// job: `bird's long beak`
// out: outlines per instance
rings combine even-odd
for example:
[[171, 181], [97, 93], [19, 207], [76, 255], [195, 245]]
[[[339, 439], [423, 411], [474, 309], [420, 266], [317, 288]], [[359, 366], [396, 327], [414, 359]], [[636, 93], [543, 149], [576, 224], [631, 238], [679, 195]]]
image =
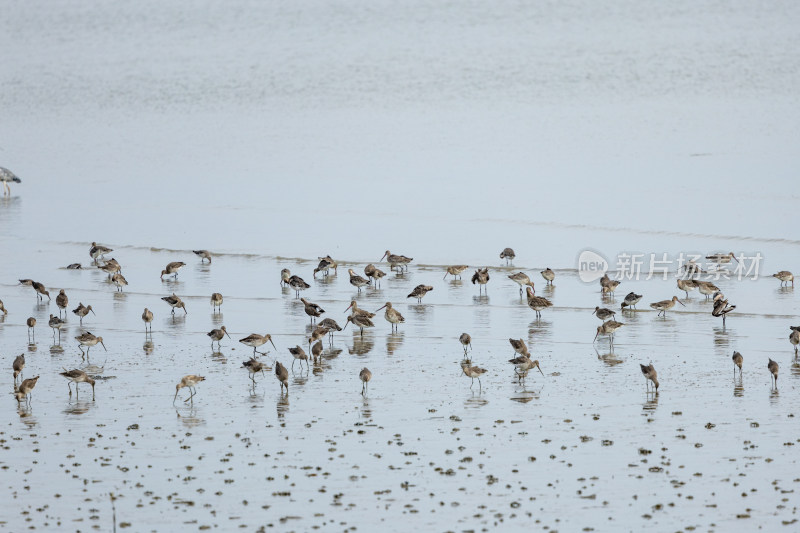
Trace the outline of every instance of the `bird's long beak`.
[[685, 307], [686, 307], [685, 304], [684, 304], [679, 300], [677, 300], [678, 303]]
[[180, 390], [176, 388], [176, 392], [173, 400], [173, 404], [174, 404], [177, 398], [177, 395], [179, 391]]
[[443, 278], [443, 280], [447, 278], [445, 277], [449, 274], [446, 272]]
[[90, 312], [92, 312], [92, 314], [96, 316], [96, 315], [93, 310], [94, 309], [90, 309]]
[[348, 305], [348, 309], [347, 307], [345, 311], [346, 312], [351, 308], [353, 304], [351, 303], [349, 307]]
[[382, 259], [385, 258], [387, 254], [385, 252], [379, 261], [380, 261], [384, 260]]
[[188, 314], [188, 312], [185, 307], [185, 306], [183, 307], [185, 314]]
[[732, 254], [732, 258], [738, 263], [739, 263], [739, 261], [736, 256]]
[[343, 332], [347, 327], [349, 325], [350, 321], [348, 320], [345, 325], [342, 329]]
[[225, 333], [228, 338], [231, 339], [230, 335], [227, 333], [227, 330]]
[[105, 351], [107, 351], [107, 349], [102, 341], [101, 340], [101, 345], [102, 345]]
[[543, 372], [539, 366], [537, 364], [537, 368], [543, 376], [544, 376]]
[[596, 334], [594, 340], [593, 338], [593, 342], [596, 341], [598, 334], [599, 336], [599, 330]]
[[277, 350], [277, 349], [271, 339], [270, 338], [270, 343], [272, 344], [274, 349]]
[[376, 310], [376, 312], [381, 310], [387, 307], [386, 306], [385, 304], [384, 306], [383, 306]]

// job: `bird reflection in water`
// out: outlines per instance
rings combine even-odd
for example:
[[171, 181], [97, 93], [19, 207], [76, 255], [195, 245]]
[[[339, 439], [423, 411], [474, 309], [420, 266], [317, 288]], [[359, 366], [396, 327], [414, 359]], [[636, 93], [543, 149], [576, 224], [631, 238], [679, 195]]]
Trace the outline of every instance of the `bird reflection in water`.
[[733, 393], [734, 397], [738, 397], [740, 398], [744, 396], [743, 380], [741, 375], [734, 377], [734, 384]]
[[289, 394], [281, 394], [278, 399], [276, 406], [276, 410], [277, 416], [279, 420], [283, 421], [285, 414], [289, 412]]
[[646, 393], [648, 399], [643, 405], [643, 410], [647, 413], [654, 413], [658, 405], [659, 394], [658, 391], [653, 392], [651, 391]]
[[211, 317], [211, 321], [213, 325], [218, 326], [222, 324], [223, 324], [223, 320], [224, 316], [222, 312], [220, 311], [221, 312], [212, 313]]
[[18, 407], [17, 411], [21, 421], [30, 429], [38, 426], [38, 421], [33, 415], [32, 408], [28, 405], [22, 404]]
[[154, 344], [151, 339], [150, 341], [149, 339], [144, 342], [143, 346], [143, 350], [146, 355], [149, 355], [153, 353], [154, 349]]
[[72, 402], [72, 396], [70, 396], [67, 406], [62, 413], [73, 415], [81, 415], [89, 411], [94, 404], [95, 403], [91, 401], [81, 400], [77, 400], [74, 402]]
[[198, 409], [192, 404], [185, 406], [175, 406], [176, 413], [177, 417], [187, 428], [191, 428], [203, 425], [205, 424], [205, 419], [198, 417]]
[[619, 360], [614, 351], [612, 346], [610, 350], [604, 350], [605, 353], [600, 353], [595, 345], [595, 351], [597, 355], [598, 360], [609, 366], [615, 366], [624, 362], [620, 358]]
[[370, 399], [366, 396], [362, 396], [362, 404], [360, 410], [360, 414], [362, 418], [371, 419], [373, 414], [372, 409], [370, 403]]
[[386, 337], [386, 350], [389, 355], [393, 355], [398, 348], [400, 348], [404, 341], [405, 331], [397, 332], [391, 334]]
[[350, 355], [364, 355], [370, 352], [374, 348], [375, 340], [369, 332], [365, 332], [364, 337], [353, 335], [353, 346], [348, 348]]
[[466, 408], [479, 408], [485, 406], [490, 402], [483, 396], [481, 388], [477, 391], [471, 391], [471, 393], [465, 400], [464, 404]]
[[521, 390], [515, 392], [510, 398], [513, 401], [520, 403], [527, 403], [535, 399], [539, 399], [543, 387], [541, 387], [537, 390], [533, 389], [527, 389], [523, 381]]

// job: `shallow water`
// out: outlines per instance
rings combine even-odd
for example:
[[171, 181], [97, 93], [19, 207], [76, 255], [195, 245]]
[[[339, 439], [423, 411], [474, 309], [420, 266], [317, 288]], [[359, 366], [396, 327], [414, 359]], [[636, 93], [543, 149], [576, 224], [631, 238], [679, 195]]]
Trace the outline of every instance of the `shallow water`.
[[[110, 529], [113, 522], [137, 531], [189, 528], [368, 529], [485, 530], [497, 528], [664, 530], [776, 529], [796, 524], [796, 411], [800, 371], [787, 337], [800, 312], [797, 295], [768, 274], [796, 266], [800, 243], [789, 229], [795, 225], [798, 114], [797, 3], [776, 3], [767, 10], [751, 3], [642, 5], [628, 2], [491, 3], [337, 4], [205, 3], [201, 11], [176, 5], [81, 2], [10, 2], [0, 23], [0, 46], [7, 60], [0, 74], [0, 163], [23, 177], [0, 202], [0, 296], [10, 314], [0, 318], [0, 346], [7, 392], [12, 391], [11, 359], [26, 353], [25, 377], [41, 375], [29, 409], [10, 398], [0, 413], [0, 466], [7, 505], [0, 529]], [[618, 252], [665, 253], [730, 251], [762, 254], [761, 279], [717, 282], [735, 309], [724, 327], [698, 292], [660, 319], [646, 304], [679, 295], [674, 278], [623, 281], [613, 302], [577, 278], [577, 256], [584, 249], [598, 250], [613, 264]], [[320, 365], [292, 372], [287, 398], [270, 372], [252, 385], [241, 363], [252, 351], [235, 341], [253, 332], [272, 334], [277, 347], [264, 360], [290, 363], [288, 347], [305, 345], [310, 323], [292, 292], [277, 285], [283, 267], [313, 283], [304, 294], [342, 324], [351, 298], [371, 311], [391, 300], [407, 320], [394, 335], [380, 314], [374, 330], [337, 332]], [[71, 310], [80, 302], [94, 307], [81, 328], [71, 312], [59, 347], [46, 324], [56, 302], [40, 304], [18, 278], [32, 278], [68, 292]], [[381, 288], [355, 292], [345, 271], [377, 261], [386, 248], [415, 258], [408, 273], [384, 277]], [[108, 352], [93, 347], [88, 371], [99, 378], [94, 402], [87, 388], [71, 399], [58, 372], [85, 364], [73, 338], [85, 329], [104, 337]], [[614, 344], [595, 337], [597, 304], [615, 308], [630, 290], [645, 295], [636, 313], [625, 313]], [[92, 240], [113, 247], [130, 285], [120, 294], [89, 261]], [[537, 321], [507, 274], [524, 269], [554, 305]], [[544, 371], [517, 382], [508, 337], [525, 339]], [[468, 281], [442, 280], [445, 264], [491, 267], [486, 296]], [[462, 331], [473, 335], [472, 361], [488, 370], [478, 386], [460, 373]], [[176, 383], [189, 372], [205, 375], [192, 405], [172, 401]], [[339, 275], [311, 280], [318, 254], [340, 259]], [[638, 364], [653, 362], [661, 383], [658, 395], [646, 392]], [[176, 291], [189, 311], [172, 316], [160, 298]], [[224, 324], [232, 336], [212, 350], [206, 331]], [[165, 263], [186, 261], [176, 282], [158, 279]], [[405, 297], [419, 282], [435, 286], [420, 305]], [[770, 356], [781, 366], [778, 391], [772, 390], [765, 363]], [[146, 339], [140, 316], [145, 305], [155, 312], [152, 340]], [[548, 265], [558, 272], [554, 288], [547, 288], [537, 272]], [[516, 248], [515, 265], [506, 267], [497, 255], [506, 245]], [[36, 344], [27, 345], [25, 318], [37, 317]], [[357, 373], [366, 365], [374, 375], [364, 398]], [[744, 354], [744, 376], [733, 377], [732, 351]], [[204, 247], [218, 254], [209, 266], [190, 253]], [[211, 313], [210, 292], [225, 295], [221, 314]], [[63, 269], [76, 261], [86, 270]]]

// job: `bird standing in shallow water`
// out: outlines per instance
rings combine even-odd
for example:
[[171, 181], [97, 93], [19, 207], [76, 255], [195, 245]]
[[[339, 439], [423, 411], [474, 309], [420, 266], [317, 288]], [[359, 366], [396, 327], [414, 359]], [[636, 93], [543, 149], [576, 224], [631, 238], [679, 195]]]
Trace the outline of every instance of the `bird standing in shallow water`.
[[13, 172], [6, 168], [0, 166], [0, 182], [2, 182], [4, 187], [4, 195], [11, 195], [9, 183], [11, 182], [16, 183], [21, 183], [20, 178], [16, 176]]
[[535, 289], [534, 284], [527, 275], [522, 272], [519, 272], [508, 276], [509, 280], [510, 279], [519, 285], [519, 290], [521, 296], [523, 293], [523, 287], [528, 286]]
[[714, 293], [721, 291], [716, 285], [710, 282], [695, 280], [694, 282], [698, 289], [701, 294], [705, 295], [706, 299], [712, 297]]
[[14, 383], [16, 384], [18, 377], [22, 372], [25, 365], [25, 359], [24, 354], [21, 354], [15, 358], [12, 364]]
[[391, 302], [385, 302], [387, 303], [376, 311], [386, 308], [385, 314], [385, 318], [391, 325], [393, 332], [397, 329], [399, 323], [405, 322], [405, 320], [401, 313], [393, 308]]
[[380, 287], [380, 281], [386, 274], [381, 270], [376, 267], [372, 264], [368, 264], [364, 269], [365, 275], [373, 281], [373, 286]]
[[178, 271], [186, 264], [183, 262], [169, 262], [166, 267], [161, 273], [161, 280], [166, 275], [174, 275], [174, 279], [177, 279], [178, 275]]
[[669, 300], [665, 300], [657, 302], [651, 303], [650, 307], [660, 312], [656, 315], [661, 317], [662, 313], [665, 318], [666, 314], [666, 311], [674, 307], [675, 303], [678, 303], [685, 307], [685, 305], [681, 302], [679, 300], [677, 296], [673, 296], [673, 298]]
[[641, 300], [642, 296], [633, 292], [629, 292], [626, 296], [621, 304], [621, 310], [625, 310], [626, 307], [630, 307], [635, 310], [636, 308], [636, 304]]
[[407, 295], [407, 298], [416, 298], [419, 304], [422, 300], [422, 299], [428, 292], [433, 290], [434, 287], [420, 284], [415, 287], [410, 294]]
[[541, 311], [550, 307], [553, 305], [551, 301], [546, 298], [542, 297], [535, 296], [532, 288], [527, 286], [527, 301], [528, 305], [531, 309], [535, 311], [537, 318], [541, 318]]
[[308, 301], [304, 298], [301, 298], [301, 302], [303, 303], [304, 307], [304, 311], [310, 318], [313, 325], [315, 318], [326, 312], [318, 305], [314, 303]]
[[172, 313], [174, 316], [176, 308], [182, 308], [187, 315], [188, 313], [186, 309], [184, 302], [174, 293], [170, 296], [160, 298], [172, 307]]
[[659, 382], [657, 378], [657, 373], [652, 364], [646, 365], [640, 364], [642, 374], [643, 374], [646, 379], [646, 384], [648, 388], [651, 381], [655, 387], [655, 391], [658, 392]]
[[555, 272], [548, 267], [545, 270], [540, 272], [542, 276], [546, 281], [548, 285], [552, 285], [555, 277]]
[[479, 383], [479, 389], [482, 390], [482, 384], [480, 378], [487, 370], [483, 368], [478, 367], [467, 364], [461, 364], [462, 371], [466, 376], [471, 378], [471, 384], [470, 388], [472, 388], [475, 379], [478, 379]]
[[219, 349], [221, 349], [221, 341], [224, 336], [228, 336], [230, 340], [230, 336], [227, 332], [226, 328], [223, 324], [219, 329], [213, 329], [207, 333], [207, 336], [211, 338], [212, 342], [210, 343], [213, 350], [213, 345], [216, 340]]
[[205, 380], [205, 377], [196, 375], [185, 375], [181, 380], [176, 386], [176, 392], [173, 401], [173, 405], [177, 397], [178, 393], [181, 388], [188, 388], [190, 392], [190, 396], [184, 400], [185, 403], [191, 401], [193, 404], [193, 398], [196, 393], [195, 386], [199, 383]]
[[8, 312], [4, 306], [4, 305], [1, 299], [0, 302], [0, 311], [4, 316], [8, 314]]
[[488, 268], [482, 269], [477, 269], [471, 278], [472, 284], [479, 283], [479, 294], [482, 287], [486, 288], [486, 284], [489, 282], [490, 278]]
[[29, 397], [38, 380], [40, 376], [35, 376], [35, 377], [23, 380], [19, 386], [15, 391], [14, 394], [19, 404], [24, 398], [29, 404]]
[[372, 373], [368, 368], [364, 367], [359, 373], [359, 377], [362, 382], [362, 395], [365, 395], [368, 391], [368, 383], [372, 377]]
[[679, 278], [675, 281], [677, 281], [677, 288], [685, 292], [688, 300], [689, 296], [688, 292], [696, 289], [697, 285], [694, 280], [690, 279], [683, 279]]
[[599, 335], [609, 336], [611, 345], [613, 345], [614, 337], [614, 332], [618, 329], [625, 325], [623, 323], [617, 322], [613, 320], [610, 320], [603, 323], [602, 325], [597, 327], [597, 331], [596, 335], [594, 339], [595, 341]]
[[[89, 332], [86, 332], [74, 338], [79, 342], [79, 347], [81, 351], [82, 355], [88, 356], [89, 351], [91, 347], [99, 343], [103, 346], [104, 350], [107, 351], [107, 349], [104, 344], [102, 337], [96, 336]], [[86, 352], [83, 351], [83, 346], [86, 346], [87, 348]]]
[[60, 329], [66, 324], [63, 320], [57, 317], [50, 313], [49, 323], [47, 324], [53, 329], [54, 337], [55, 339], [56, 330], [58, 333], [58, 341], [60, 345]]
[[212, 258], [211, 253], [207, 250], [193, 250], [194, 254], [201, 258], [201, 263], [205, 261], [207, 259], [210, 265], [212, 261]]
[[272, 347], [276, 349], [270, 334], [259, 335], [259, 334], [254, 333], [244, 338], [239, 340], [239, 342], [246, 345], [246, 346], [253, 347], [254, 355], [257, 353], [264, 355], [267, 352], [258, 352], [257, 348], [269, 342], [274, 346]]
[[148, 324], [149, 326], [149, 331], [152, 332], [152, 328], [153, 314], [148, 308], [145, 308], [142, 315], [142, 319], [145, 323], [146, 333], [148, 332]]
[[300, 277], [293, 274], [289, 279], [287, 283], [296, 293], [296, 299], [299, 299], [299, 292], [305, 290], [311, 287]]
[[113, 249], [97, 244], [96, 242], [92, 242], [89, 253], [92, 258], [95, 265], [99, 259], [104, 259], [103, 255], [113, 252]]
[[712, 316], [717, 317], [723, 317], [723, 326], [725, 325], [726, 315], [735, 309], [737, 305], [729, 305], [727, 299], [725, 299], [723, 294], [718, 292], [714, 296]]
[[374, 323], [367, 316], [361, 315], [352, 315], [347, 317], [346, 323], [343, 329], [346, 329], [348, 324], [352, 322], [355, 326], [360, 328], [360, 335], [363, 336], [364, 328], [370, 328], [374, 327]]
[[333, 262], [329, 257], [319, 258], [319, 263], [317, 267], [313, 270], [313, 276], [315, 279], [318, 272], [323, 272], [323, 277], [327, 277], [329, 273], [329, 269], [330, 269]]
[[350, 306], [344, 311], [346, 312], [352, 308], [351, 315], [354, 316], [364, 316], [371, 319], [375, 317], [375, 313], [372, 313], [364, 309], [359, 308], [357, 302], [354, 300], [352, 300]]
[[414, 259], [401, 255], [392, 254], [388, 249], [381, 258], [381, 262], [385, 256], [390, 265], [390, 269], [395, 271], [397, 267], [400, 267], [400, 271], [408, 269], [408, 264]]
[[276, 362], [275, 369], [275, 374], [280, 384], [281, 388], [281, 393], [283, 393], [284, 387], [288, 396], [288, 371], [280, 362]]
[[221, 293], [214, 292], [211, 296], [210, 301], [212, 304], [212, 313], [216, 313], [217, 311], [221, 311], [221, 306], [223, 302], [223, 297]]
[[61, 317], [62, 310], [66, 317], [66, 309], [68, 305], [68, 301], [69, 301], [64, 289], [60, 289], [59, 293], [56, 299], [56, 304], [59, 309], [59, 317]]
[[292, 368], [294, 364], [297, 360], [300, 360], [301, 368], [302, 370], [302, 362], [305, 361], [308, 369], [308, 357], [304, 350], [298, 345], [296, 347], [288, 349], [294, 359], [293, 361]]
[[37, 296], [37, 300], [43, 300], [43, 296], [47, 296], [49, 301], [51, 300], [49, 293], [43, 284], [35, 281], [31, 281], [31, 285], [35, 292]]
[[515, 365], [515, 370], [519, 383], [523, 381], [527, 375], [528, 371], [536, 367], [544, 377], [544, 375], [539, 365], [538, 360], [531, 360], [529, 354], [526, 353], [508, 361]]
[[506, 265], [509, 265], [511, 261], [515, 258], [515, 254], [514, 249], [506, 247], [500, 254], [500, 258], [502, 259], [506, 259]]
[[270, 368], [254, 358], [251, 358], [247, 361], [243, 361], [243, 367], [247, 369], [249, 373], [250, 378], [255, 386], [255, 374], [260, 372], [264, 376], [264, 370], [270, 370]]
[[95, 314], [93, 310], [91, 305], [85, 306], [79, 301], [79, 306], [72, 311], [75, 315], [79, 317], [80, 324], [82, 325], [82, 319], [90, 313]]
[[767, 367], [771, 375], [772, 384], [776, 390], [777, 388], [777, 383], [779, 368], [778, 363], [774, 361], [770, 358]]
[[462, 273], [469, 267], [466, 265], [455, 265], [446, 267], [446, 272], [443, 278], [444, 280], [448, 275], [452, 275], [454, 279], [457, 277], [460, 279]]
[[774, 277], [781, 281], [781, 286], [788, 285], [789, 282], [791, 282], [791, 286], [794, 286], [793, 278], [793, 274], [789, 271], [781, 271], [771, 276]]
[[621, 281], [610, 279], [608, 275], [604, 273], [604, 277], [600, 278], [601, 291], [603, 295], [609, 295], [613, 296], [616, 289], [619, 285]]
[[791, 326], [790, 328], [791, 332], [789, 338], [790, 342], [794, 347], [795, 357], [798, 353], [798, 345], [800, 345], [800, 326]]
[[118, 292], [122, 292], [123, 288], [128, 285], [126, 278], [119, 272], [115, 272], [111, 278], [111, 280], [116, 286]]
[[471, 344], [471, 336], [467, 333], [462, 333], [459, 338], [459, 342], [462, 344], [464, 351], [465, 357], [467, 353], [467, 348], [472, 349]]
[[736, 367], [739, 367], [740, 377], [742, 373], [743, 356], [739, 353], [740, 352], [734, 351], [732, 356], [732, 360], [735, 366], [734, 367], [734, 377], [736, 372]]
[[60, 375], [68, 379], [69, 396], [72, 396], [71, 384], [75, 382], [76, 388], [76, 398], [78, 395], [78, 383], [87, 383], [91, 385], [93, 395], [92, 399], [95, 400], [95, 380], [89, 377], [84, 371], [77, 369], [73, 369], [73, 370], [61, 372]]
[[592, 313], [600, 319], [604, 321], [614, 317], [616, 313], [608, 308], [601, 308], [597, 305], [595, 309]]
[[357, 288], [359, 293], [361, 292], [361, 287], [365, 286], [370, 285], [371, 281], [362, 277], [355, 273], [354, 269], [348, 269], [348, 271], [350, 278], [349, 280], [350, 284]]
[[29, 342], [35, 342], [35, 326], [37, 322], [35, 317], [29, 317], [26, 322], [28, 328]]
[[291, 273], [289, 269], [285, 268], [281, 270], [281, 279], [280, 284], [281, 286], [286, 285], [288, 285], [289, 280], [291, 277]]

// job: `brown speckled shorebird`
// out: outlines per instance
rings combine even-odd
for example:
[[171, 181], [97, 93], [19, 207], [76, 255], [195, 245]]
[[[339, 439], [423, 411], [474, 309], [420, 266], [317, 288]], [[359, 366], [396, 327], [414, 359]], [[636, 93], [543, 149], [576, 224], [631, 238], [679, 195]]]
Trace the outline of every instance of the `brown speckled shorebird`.
[[689, 296], [689, 291], [694, 291], [697, 287], [696, 282], [692, 279], [683, 279], [679, 278], [676, 280], [678, 289], [684, 291], [688, 300]]
[[372, 377], [372, 373], [368, 368], [364, 367], [359, 374], [359, 378], [362, 383], [362, 395], [366, 395], [368, 392], [368, 384]]
[[15, 183], [21, 183], [21, 179], [8, 169], [0, 166], [0, 180], [4, 187], [4, 196], [6, 195], [10, 196], [11, 194], [10, 186], [8, 184], [12, 182]]
[[338, 274], [338, 261], [334, 260], [329, 254], [324, 257], [317, 257], [320, 262], [324, 261], [329, 264], [328, 265], [328, 269], [333, 269], [335, 274]]
[[334, 319], [330, 318], [326, 318], [319, 322], [319, 327], [323, 327], [327, 329], [329, 334], [329, 338], [330, 344], [332, 344], [333, 338], [333, 333], [336, 331], [342, 331], [342, 327], [338, 325], [338, 324]]
[[603, 295], [609, 295], [613, 297], [615, 291], [619, 285], [621, 281], [610, 279], [607, 274], [603, 274], [605, 275], [600, 279], [601, 291]]
[[781, 271], [771, 276], [781, 281], [781, 286], [788, 285], [790, 281], [792, 286], [794, 286], [793, 278], [793, 274], [789, 271]]
[[769, 361], [767, 367], [771, 375], [771, 380], [773, 385], [776, 390], [777, 388], [777, 382], [779, 370], [779, 366], [778, 363], [769, 358]]
[[548, 285], [552, 285], [555, 277], [555, 274], [553, 270], [548, 267], [546, 269], [540, 272], [542, 276], [546, 281]]
[[60, 318], [63, 310], [65, 317], [66, 315], [66, 309], [68, 305], [69, 301], [64, 289], [60, 289], [59, 293], [56, 298], [56, 304], [59, 310], [59, 316]]
[[190, 392], [190, 396], [184, 400], [185, 403], [191, 401], [193, 404], [193, 398], [196, 393], [195, 386], [199, 383], [205, 380], [205, 377], [196, 375], [185, 375], [181, 380], [176, 386], [176, 390], [173, 402], [174, 403], [181, 388], [188, 388]]
[[452, 275], [454, 279], [461, 279], [461, 275], [464, 271], [468, 269], [468, 265], [454, 265], [446, 267], [446, 272], [443, 279], [446, 279], [447, 275]]
[[657, 302], [651, 303], [650, 306], [652, 308], [659, 311], [658, 316], [666, 316], [666, 311], [674, 307], [676, 302], [685, 307], [685, 305], [679, 300], [677, 296], [673, 296], [673, 298], [669, 300], [665, 300]]
[[286, 394], [288, 395], [288, 371], [280, 362], [276, 362], [275, 369], [275, 374], [280, 384], [281, 388], [281, 393], [283, 393], [285, 387]]
[[152, 332], [152, 328], [153, 314], [148, 308], [145, 308], [142, 315], [142, 319], [145, 324], [146, 333], [148, 331]]
[[717, 253], [704, 257], [708, 260], [713, 263], [720, 264], [725, 264], [729, 263], [733, 260], [739, 262], [735, 255], [733, 251], [728, 253]]
[[472, 388], [475, 379], [478, 379], [479, 383], [479, 389], [483, 390], [482, 389], [482, 384], [480, 378], [480, 376], [486, 373], [486, 369], [464, 363], [461, 365], [462, 371], [466, 376], [471, 378], [471, 383], [470, 388]]
[[316, 274], [322, 271], [323, 277], [327, 277], [333, 261], [328, 258], [330, 257], [324, 257], [319, 259], [318, 266], [314, 269], [313, 273], [313, 277], [316, 278]]
[[522, 272], [518, 272], [514, 274], [508, 275], [509, 280], [510, 279], [519, 285], [519, 292], [522, 296], [524, 289], [524, 287], [528, 286], [535, 289], [534, 283], [530, 280], [529, 276]]
[[372, 313], [366, 310], [359, 308], [357, 302], [354, 300], [352, 300], [350, 306], [344, 311], [352, 310], [351, 313], [352, 316], [364, 316], [371, 319], [375, 317], [375, 313]]
[[634, 293], [635, 292], [630, 292], [625, 296], [624, 300], [621, 304], [621, 310], [625, 310], [626, 307], [630, 307], [636, 311], [636, 304], [642, 299], [642, 295]]
[[250, 379], [255, 386], [255, 374], [260, 373], [264, 376], [264, 370], [270, 370], [272, 369], [256, 359], [251, 357], [248, 361], [243, 361], [243, 367], [248, 371]]
[[76, 386], [76, 397], [78, 397], [78, 383], [88, 383], [92, 387], [93, 401], [95, 398], [95, 380], [88, 376], [84, 371], [77, 369], [73, 369], [73, 370], [61, 372], [60, 375], [68, 379], [69, 396], [72, 395], [71, 385], [73, 382]]
[[519, 383], [523, 381], [527, 375], [528, 371], [536, 367], [544, 377], [544, 375], [539, 365], [538, 360], [531, 360], [529, 354], [526, 353], [507, 361], [511, 363], [515, 366], [515, 374], [517, 375]]
[[288, 285], [289, 280], [291, 277], [291, 273], [289, 269], [285, 268], [281, 270], [281, 279], [280, 284], [281, 286], [286, 285]]
[[734, 351], [732, 356], [732, 360], [734, 364], [734, 377], [736, 372], [736, 367], [739, 367], [740, 377], [742, 373], [743, 356], [737, 351]]
[[300, 360], [301, 368], [302, 371], [302, 364], [304, 360], [308, 369], [308, 357], [303, 348], [298, 345], [296, 347], [288, 349], [290, 353], [293, 357], [292, 370], [293, 366], [297, 360]]
[[794, 347], [794, 351], [796, 357], [798, 353], [798, 345], [800, 345], [800, 326], [790, 326], [791, 332], [789, 338], [790, 342]]
[[295, 290], [296, 294], [296, 299], [299, 299], [300, 292], [309, 288], [311, 286], [305, 282], [300, 276], [292, 275], [289, 279], [287, 283], [291, 289]]
[[706, 296], [706, 299], [713, 297], [714, 293], [721, 291], [716, 285], [710, 282], [695, 280], [695, 284], [697, 287], [700, 293]]
[[174, 293], [170, 296], [160, 298], [172, 307], [172, 313], [174, 316], [176, 308], [182, 308], [187, 315], [188, 311], [186, 310], [184, 302]]
[[471, 336], [467, 333], [462, 333], [459, 337], [459, 342], [461, 343], [464, 350], [464, 353], [466, 356], [467, 352], [467, 348], [472, 349], [471, 344]]
[[26, 400], [26, 404], [30, 402], [30, 398], [32, 391], [36, 384], [40, 376], [35, 376], [35, 377], [23, 380], [15, 391], [14, 394], [19, 404], [24, 398]]
[[97, 263], [98, 259], [104, 259], [104, 255], [111, 253], [114, 250], [101, 245], [98, 245], [96, 242], [92, 242], [90, 249], [89, 254], [95, 264]]
[[649, 389], [650, 381], [654, 385], [656, 393], [658, 391], [659, 383], [657, 376], [657, 373], [652, 363], [647, 365], [640, 364], [641, 371], [644, 376], [646, 380], [646, 385]]
[[490, 278], [488, 267], [483, 269], [477, 269], [473, 275], [471, 279], [472, 284], [479, 284], [479, 294], [482, 286], [485, 290]]
[[49, 293], [43, 284], [35, 281], [31, 281], [31, 285], [35, 292], [37, 296], [37, 300], [43, 300], [43, 296], [47, 296], [49, 301], [51, 300]]
[[511, 261], [515, 258], [515, 253], [513, 249], [507, 247], [501, 252], [499, 257], [502, 259], [506, 259], [506, 264], [509, 265]]
[[317, 340], [311, 347], [311, 355], [312, 361], [316, 363], [320, 361], [324, 349], [321, 341]]
[[223, 297], [221, 293], [213, 292], [210, 298], [210, 303], [212, 303], [212, 313], [214, 313], [221, 310], [221, 306], [223, 302]]
[[207, 259], [210, 265], [212, 261], [212, 256], [210, 252], [207, 250], [193, 250], [194, 254], [201, 258], [201, 263], [206, 261]]
[[528, 355], [529, 351], [527, 346], [525, 342], [522, 338], [518, 339], [508, 338], [509, 342], [513, 349], [515, 354]]
[[65, 326], [65, 321], [64, 321], [58, 317], [56, 317], [51, 313], [49, 318], [48, 325], [53, 329], [54, 339], [57, 331], [58, 333], [58, 342], [60, 345], [60, 332], [61, 328]]
[[32, 287], [34, 283], [34, 280], [30, 279], [20, 279], [18, 280], [20, 284], [21, 285], [26, 286], [30, 286]]
[[717, 317], [723, 317], [723, 326], [725, 325], [726, 315], [735, 309], [737, 305], [729, 305], [728, 301], [723, 294], [718, 292], [714, 294], [712, 316]]
[[346, 323], [343, 329], [346, 329], [348, 324], [352, 322], [355, 326], [360, 328], [360, 335], [363, 336], [364, 328], [371, 328], [375, 326], [371, 319], [366, 316], [360, 315], [352, 315], [347, 317]]
[[112, 279], [112, 276], [116, 273], [121, 272], [121, 265], [113, 258], [112, 258], [106, 262], [98, 267], [101, 270], [107, 273], [108, 279]]
[[365, 275], [369, 278], [374, 282], [373, 286], [380, 287], [380, 282], [383, 277], [385, 277], [386, 273], [376, 267], [372, 264], [368, 264], [364, 269]]
[[[103, 346], [104, 350], [108, 351], [103, 342], [103, 338], [99, 336], [96, 336], [89, 332], [84, 333], [74, 338], [79, 342], [79, 347], [81, 351], [82, 355], [88, 357], [88, 354], [91, 347], [99, 343]], [[86, 351], [84, 354], [83, 346], [87, 347]]]
[[79, 321], [82, 326], [82, 321], [84, 317], [85, 317], [90, 313], [95, 314], [93, 310], [91, 305], [85, 306], [79, 301], [79, 306], [72, 310], [73, 314], [79, 317]]
[[610, 320], [605, 322], [600, 326], [597, 327], [596, 335], [593, 341], [596, 341], [597, 337], [601, 335], [609, 337], [611, 345], [613, 344], [614, 338], [614, 332], [618, 329], [625, 325], [624, 324], [613, 320]]
[[413, 259], [403, 255], [399, 255], [393, 254], [387, 249], [380, 261], [386, 258], [391, 270], [396, 270], [398, 266], [402, 272], [403, 269], [408, 270], [408, 265]]
[[161, 273], [161, 280], [166, 275], [173, 275], [176, 280], [178, 276], [178, 272], [186, 263], [179, 261], [175, 262], [171, 262], [167, 264], [165, 268]]
[[357, 288], [359, 293], [361, 292], [361, 288], [365, 286], [370, 285], [371, 281], [362, 277], [355, 273], [354, 269], [348, 269], [349, 277], [350, 275], [349, 281], [351, 285]]
[[419, 304], [422, 300], [422, 299], [428, 292], [433, 290], [433, 286], [425, 285], [420, 284], [415, 287], [410, 294], [407, 295], [407, 298], [416, 298]]
[[610, 309], [606, 308], [601, 308], [597, 305], [595, 309], [592, 313], [598, 318], [603, 321], [605, 321], [614, 317], [616, 312]]
[[25, 359], [24, 354], [20, 354], [13, 360], [12, 367], [13, 372], [14, 384], [16, 384], [18, 378], [21, 374], [24, 368], [25, 364]]
[[240, 339], [239, 342], [245, 345], [253, 348], [254, 355], [257, 353], [264, 355], [268, 352], [259, 352], [257, 348], [264, 345], [268, 342], [277, 350], [271, 338], [271, 334], [266, 334], [262, 335], [254, 333], [244, 338]]
[[29, 342], [35, 342], [35, 327], [37, 322], [35, 317], [29, 317], [26, 322], [28, 328]]
[[312, 325], [315, 318], [321, 316], [321, 314], [325, 313], [324, 309], [315, 303], [307, 301], [305, 298], [301, 298], [301, 302], [303, 303], [304, 307], [304, 312], [310, 317]]
[[405, 322], [404, 318], [400, 312], [393, 308], [391, 302], [385, 302], [387, 303], [376, 311], [379, 311], [385, 308], [386, 310], [384, 315], [386, 320], [391, 323], [392, 331], [396, 331], [399, 323]]
[[552, 302], [546, 298], [542, 297], [536, 297], [531, 287], [527, 287], [527, 301], [528, 305], [531, 309], [535, 311], [537, 318], [541, 318], [541, 311], [548, 308], [553, 306]]
[[115, 272], [112, 277], [111, 280], [116, 286], [118, 292], [122, 292], [124, 287], [128, 285], [126, 278], [119, 272]]
[[207, 336], [211, 338], [211, 346], [213, 350], [214, 341], [216, 341], [219, 349], [221, 349], [221, 341], [224, 336], [228, 336], [229, 340], [231, 337], [227, 332], [226, 328], [223, 324], [220, 328], [213, 329], [207, 333]]

